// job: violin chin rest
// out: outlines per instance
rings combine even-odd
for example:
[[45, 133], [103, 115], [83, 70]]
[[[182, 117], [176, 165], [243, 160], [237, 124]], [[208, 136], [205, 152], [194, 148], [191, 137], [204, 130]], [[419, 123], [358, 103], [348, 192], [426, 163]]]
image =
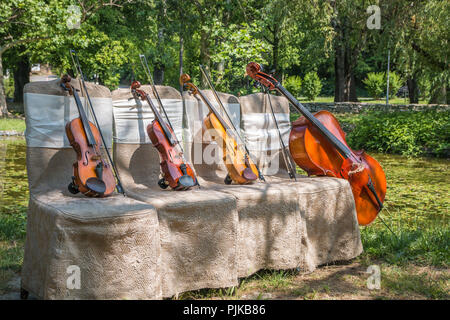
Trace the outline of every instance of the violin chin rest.
[[183, 176], [179, 178], [178, 182], [179, 186], [186, 187], [191, 187], [195, 186], [195, 183], [191, 176], [187, 175], [183, 175]]
[[249, 168], [247, 168], [249, 167], [245, 168], [242, 174], [242, 177], [250, 181], [256, 180], [257, 178], [257, 177], [253, 171]]
[[98, 194], [103, 195], [106, 190], [106, 184], [101, 180], [97, 178], [93, 177], [86, 179], [86, 187], [90, 190]]

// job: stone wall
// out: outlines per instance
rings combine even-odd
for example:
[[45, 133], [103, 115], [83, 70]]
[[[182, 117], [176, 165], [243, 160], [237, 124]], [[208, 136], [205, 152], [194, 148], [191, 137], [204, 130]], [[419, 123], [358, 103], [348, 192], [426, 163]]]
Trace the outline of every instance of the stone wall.
[[[450, 110], [450, 105], [440, 105], [432, 104], [434, 105], [420, 104], [394, 105], [391, 104], [387, 105], [383, 104], [363, 103], [353, 103], [349, 102], [335, 103], [334, 102], [326, 103], [316, 102], [318, 103], [302, 103], [308, 110], [312, 112], [316, 112], [321, 110], [325, 110], [329, 111], [333, 113], [360, 113], [366, 111], [381, 111], [385, 112], [404, 111], [422, 111], [431, 110], [442, 111], [446, 111]], [[290, 106], [291, 112], [298, 113], [297, 110]]]

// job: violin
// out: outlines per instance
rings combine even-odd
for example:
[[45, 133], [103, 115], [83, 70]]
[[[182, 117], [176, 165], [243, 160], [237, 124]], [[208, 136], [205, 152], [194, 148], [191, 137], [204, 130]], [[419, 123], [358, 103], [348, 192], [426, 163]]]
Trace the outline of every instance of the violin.
[[345, 139], [345, 134], [336, 118], [330, 112], [323, 110], [318, 112], [313, 115], [289, 92], [272, 76], [262, 72], [259, 64], [252, 62], [246, 66], [246, 73], [256, 81], [270, 90], [275, 90], [284, 96], [303, 116], [292, 123], [292, 128], [289, 139], [289, 150], [296, 164], [310, 175], [327, 176], [345, 179], [349, 181], [354, 198], [358, 221], [360, 225], [368, 225], [374, 220], [382, 209], [386, 193], [386, 179], [384, 171], [378, 162], [363, 151], [353, 151], [348, 145]]
[[110, 195], [116, 187], [116, 183], [114, 175], [110, 165], [102, 158], [100, 147], [101, 147], [101, 134], [99, 130], [93, 123], [88, 120], [81, 101], [76, 89], [70, 84], [71, 78], [69, 75], [64, 75], [61, 80], [61, 87], [74, 97], [79, 114], [79, 117], [72, 120], [66, 124], [65, 128], [66, 134], [70, 143], [77, 155], [77, 160], [73, 165], [73, 172], [72, 181], [68, 187], [69, 191], [74, 194], [80, 192], [89, 197], [105, 197]]
[[234, 132], [233, 128], [224, 120], [217, 110], [200, 90], [191, 82], [191, 77], [187, 74], [182, 74], [180, 77], [180, 84], [188, 89], [191, 94], [199, 96], [208, 108], [209, 112], [203, 122], [205, 126], [208, 130], [213, 130], [215, 139], [222, 151], [223, 155], [223, 160], [227, 169], [228, 173], [224, 180], [225, 184], [230, 184], [234, 182], [238, 184], [248, 184], [254, 182], [259, 176], [259, 171], [251, 159], [248, 153], [241, 145], [237, 143], [236, 138], [238, 134]]
[[155, 115], [155, 119], [147, 127], [147, 133], [154, 147], [158, 150], [160, 158], [160, 164], [163, 178], [158, 181], [158, 185], [164, 190], [169, 186], [174, 190], [180, 191], [189, 189], [199, 183], [190, 165], [185, 160], [182, 151], [177, 150], [179, 143], [171, 126], [166, 124], [157, 108], [155, 106], [147, 93], [140, 89], [141, 85], [139, 81], [134, 81], [131, 85], [131, 92], [136, 101], [139, 102], [139, 99], [146, 101]]

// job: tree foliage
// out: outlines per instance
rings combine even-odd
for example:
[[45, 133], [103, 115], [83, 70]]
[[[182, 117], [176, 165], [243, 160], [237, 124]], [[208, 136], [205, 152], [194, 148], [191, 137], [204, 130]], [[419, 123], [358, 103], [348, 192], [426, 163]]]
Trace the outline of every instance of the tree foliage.
[[373, 112], [363, 115], [356, 124], [355, 129], [348, 135], [348, 142], [356, 149], [361, 149], [387, 153], [391, 153], [400, 154], [408, 156], [429, 156], [450, 157], [450, 112], [446, 111], [438, 112], [434, 110], [419, 112], [404, 112], [406, 111], [388, 113], [382, 112]]
[[[357, 99], [357, 94], [364, 94], [364, 79], [369, 78], [368, 73], [386, 72], [387, 50], [391, 50], [391, 68], [408, 86], [412, 102], [418, 100], [418, 95], [427, 96], [431, 102], [446, 102], [450, 78], [448, 35], [450, 31], [449, 19], [450, 5], [449, 1], [399, 0], [394, 1], [340, 0], [277, 0], [266, 2], [254, 0], [196, 0], [190, 1], [162, 0], [82, 0], [74, 2], [69, 0], [5, 0], [0, 3], [0, 78], [5, 74], [7, 69], [11, 72], [23, 72], [17, 66], [24, 61], [31, 63], [50, 63], [55, 73], [73, 72], [69, 52], [70, 47], [77, 50], [86, 76], [113, 89], [134, 79], [145, 80], [138, 56], [141, 52], [147, 56], [156, 82], [177, 87], [180, 71], [187, 72], [202, 87], [207, 86], [199, 70], [199, 64], [204, 65], [219, 90], [236, 94], [254, 91], [248, 78], [244, 77], [245, 65], [252, 60], [263, 64], [266, 70], [291, 88], [292, 76], [304, 77], [310, 72], [317, 72], [318, 77], [323, 80], [324, 92], [331, 95], [334, 91], [336, 101]], [[368, 16], [367, 7], [375, 4], [381, 8], [381, 29], [369, 30], [366, 25]], [[76, 28], [69, 28], [68, 19], [73, 16], [70, 5], [79, 9], [80, 26]], [[3, 83], [0, 79], [0, 105], [5, 108]], [[382, 93], [369, 93], [378, 96]]]

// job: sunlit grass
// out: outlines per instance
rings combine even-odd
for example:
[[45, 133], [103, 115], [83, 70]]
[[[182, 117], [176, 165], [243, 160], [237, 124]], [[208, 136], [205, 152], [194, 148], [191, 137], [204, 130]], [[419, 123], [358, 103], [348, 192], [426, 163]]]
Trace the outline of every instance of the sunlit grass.
[[450, 220], [450, 178], [448, 173], [450, 161], [446, 159], [441, 160], [421, 158], [406, 159], [399, 156], [389, 156], [375, 154], [374, 156], [381, 164], [386, 174], [388, 186], [385, 204], [387, 209], [381, 212], [381, 216], [394, 232], [395, 236], [389, 232], [380, 219], [376, 219], [372, 225], [361, 228], [362, 239], [366, 254], [373, 258], [382, 258], [393, 264], [402, 264], [413, 261], [415, 264], [448, 267], [450, 262], [450, 230], [449, 226]]
[[25, 143], [24, 139], [10, 139], [4, 140], [0, 139], [0, 293], [5, 290], [7, 282], [15, 273], [19, 272], [22, 264], [23, 256], [23, 249], [25, 237], [26, 215], [28, 196], [28, 187], [25, 163]]
[[[299, 100], [300, 102], [309, 103], [315, 102], [322, 103], [332, 103], [334, 102], [334, 98], [333, 96], [329, 96], [323, 97], [319, 96], [313, 101], [309, 100], [305, 97], [300, 97]], [[380, 99], [376, 100], [369, 97], [358, 97], [358, 102], [377, 104], [386, 104], [386, 100], [384, 99]], [[389, 99], [389, 104], [398, 104], [400, 105], [409, 104], [409, 99], [407, 98], [403, 98], [395, 97]], [[419, 100], [419, 104], [428, 104], [426, 100]]]
[[26, 127], [25, 122], [26, 121], [22, 119], [10, 118], [0, 118], [0, 131], [11, 131], [24, 132]]
[[385, 264], [381, 266], [381, 286], [384, 288], [397, 294], [406, 295], [410, 294], [431, 299], [449, 299], [450, 286], [449, 273], [442, 271], [424, 271], [414, 267], [408, 268], [394, 266], [390, 266]]
[[[276, 293], [289, 298], [314, 299], [336, 299], [343, 296], [349, 297], [359, 290], [365, 291], [369, 298], [384, 299], [416, 297], [434, 299], [448, 299], [448, 270], [450, 258], [449, 247], [450, 236], [449, 232], [450, 184], [448, 159], [410, 158], [392, 155], [375, 154], [369, 153], [380, 162], [387, 176], [388, 186], [385, 204], [388, 209], [379, 214], [394, 232], [395, 236], [391, 234], [379, 219], [369, 226], [361, 228], [364, 253], [355, 260], [366, 268], [370, 264], [381, 264], [383, 292], [368, 293], [365, 284], [366, 275], [350, 274], [337, 277], [335, 284], [330, 283], [330, 278], [319, 279], [305, 283], [298, 271], [284, 271], [264, 270], [242, 280], [237, 288], [207, 289], [183, 293], [178, 296], [179, 299], [239, 299], [249, 295], [255, 299], [265, 299], [264, 293]], [[28, 189], [25, 165], [25, 139], [8, 139], [0, 142], [0, 293], [4, 291], [10, 278], [19, 272], [22, 265], [28, 195]], [[354, 115], [343, 115], [348, 126], [356, 119]], [[342, 289], [343, 284], [349, 287], [348, 292]], [[314, 274], [320, 274], [319, 269]]]

